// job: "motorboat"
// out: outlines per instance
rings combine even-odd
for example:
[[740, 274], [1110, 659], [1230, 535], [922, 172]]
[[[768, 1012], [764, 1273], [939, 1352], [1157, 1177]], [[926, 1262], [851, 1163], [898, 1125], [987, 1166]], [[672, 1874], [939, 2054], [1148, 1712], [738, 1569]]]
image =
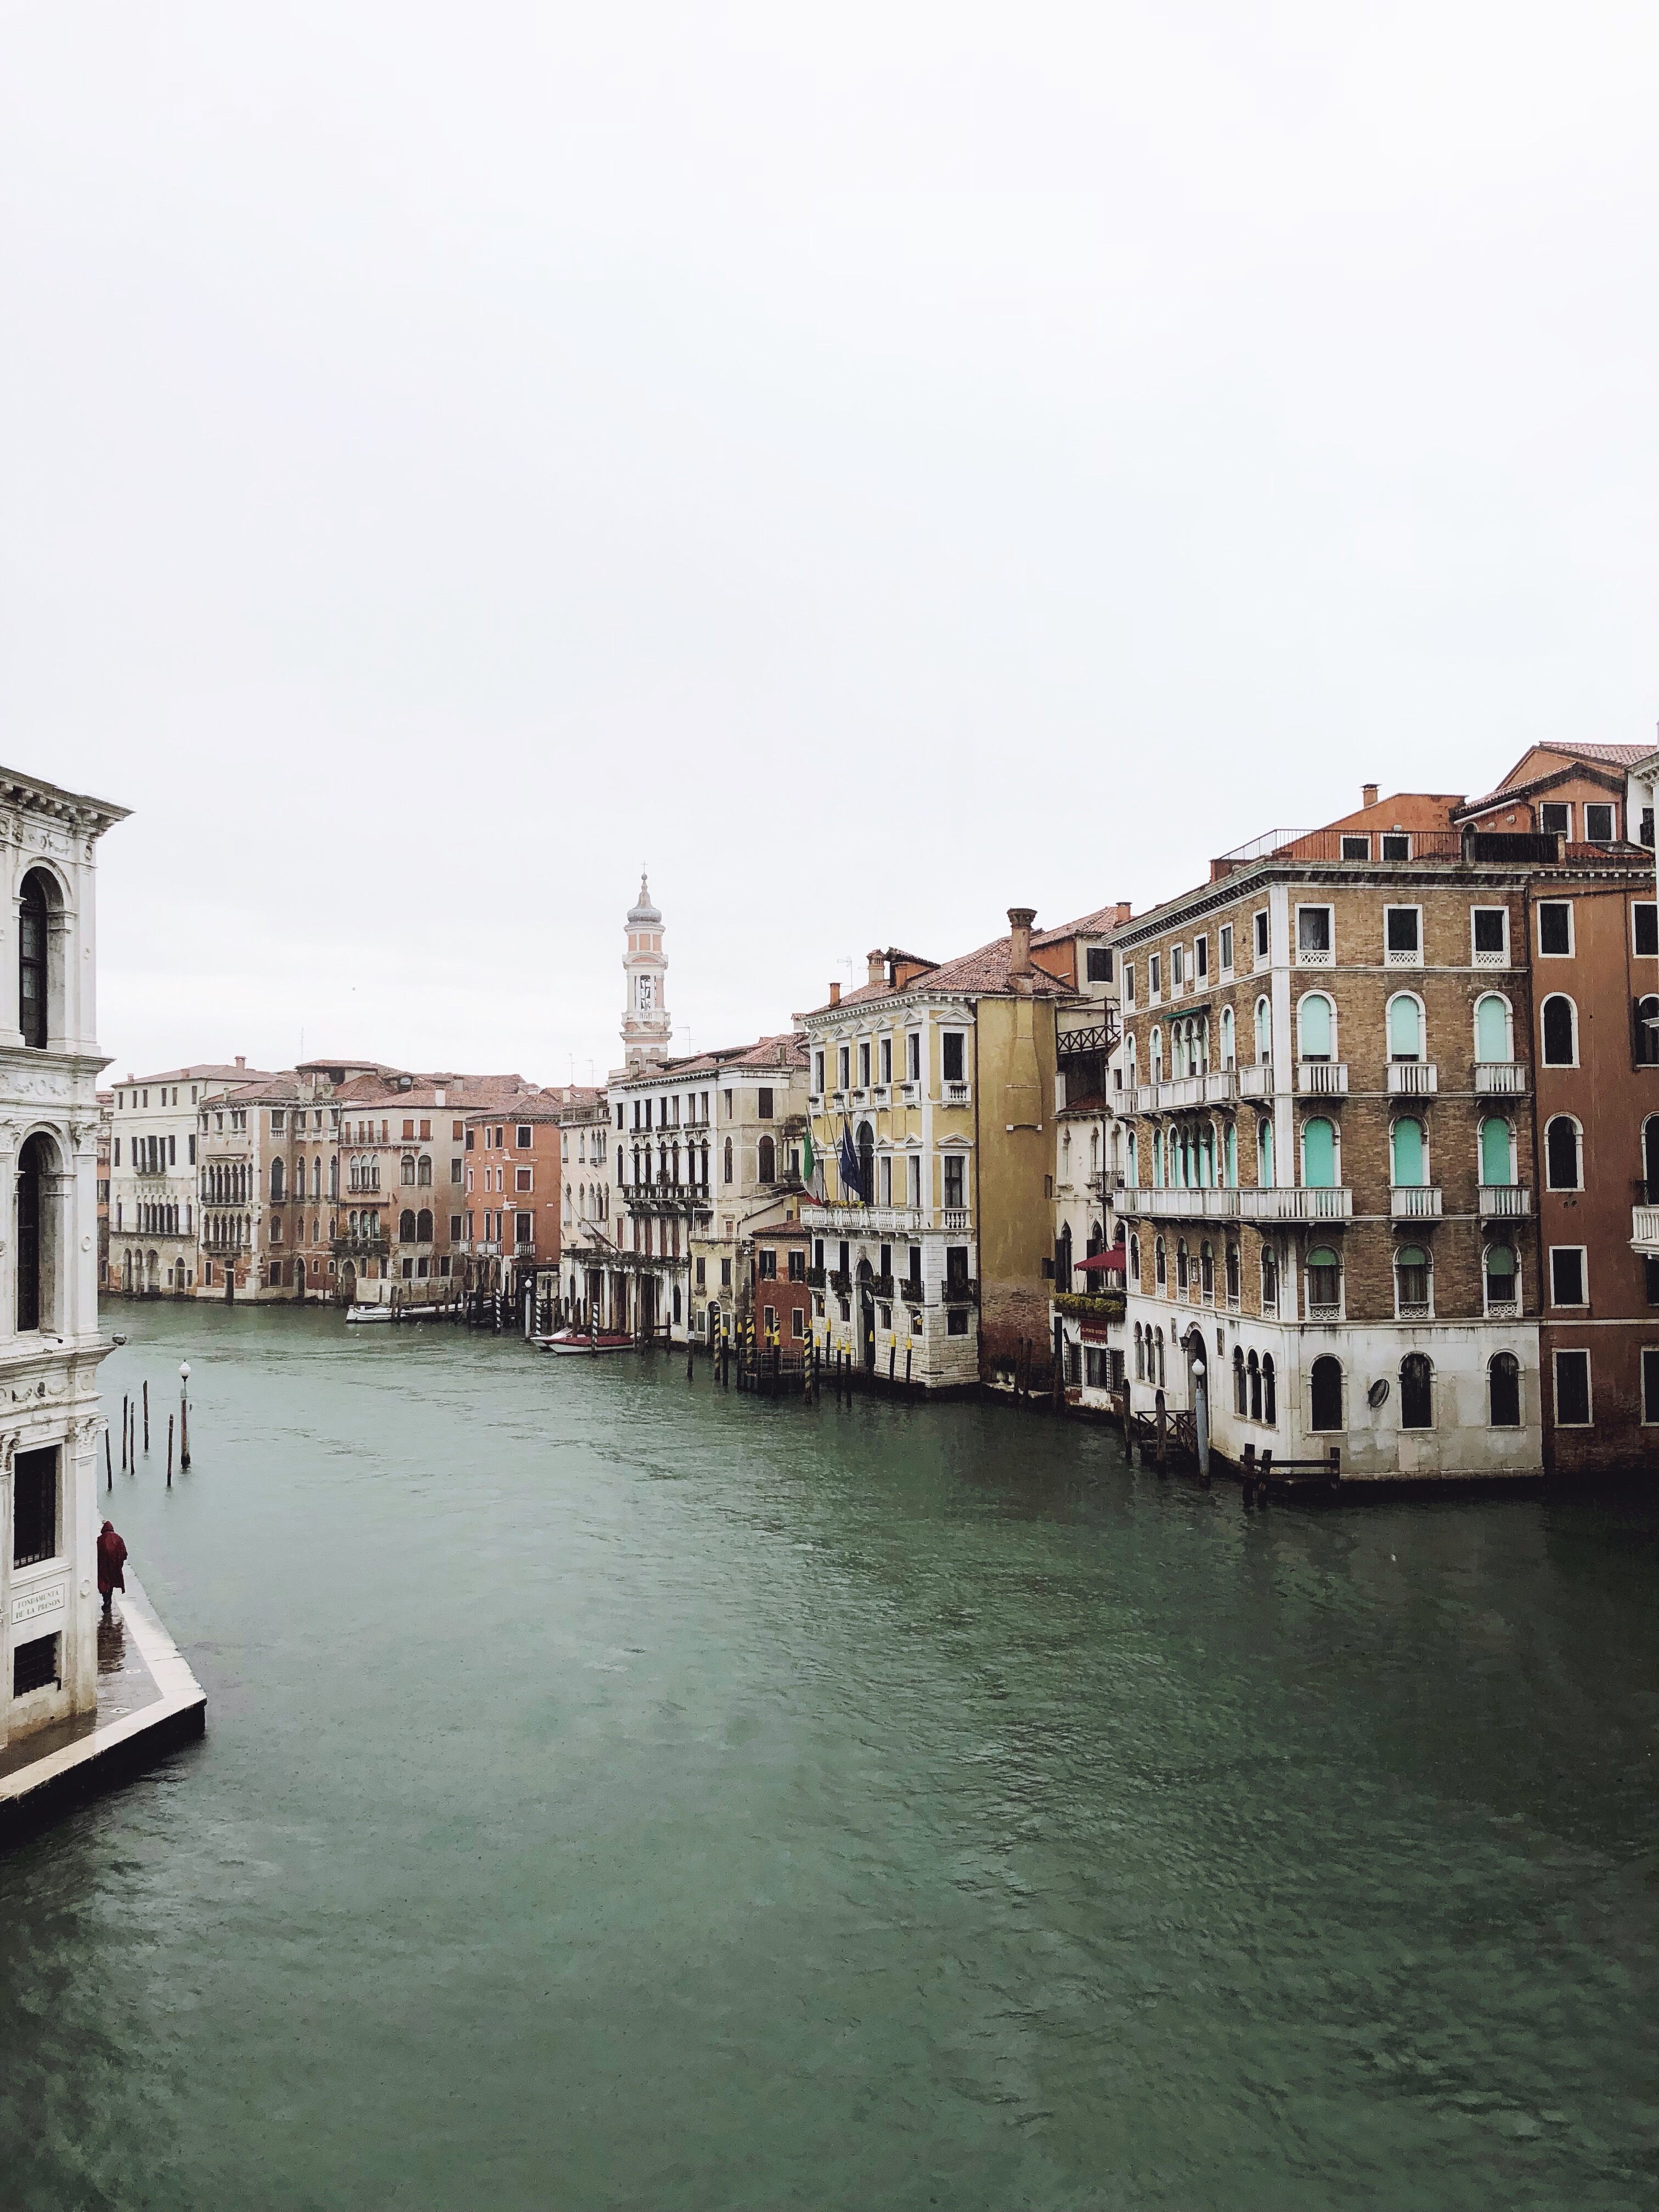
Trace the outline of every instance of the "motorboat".
[[563, 1356], [582, 1356], [628, 1351], [634, 1347], [634, 1340], [626, 1334], [606, 1333], [588, 1333], [568, 1329], [548, 1335], [538, 1335], [531, 1340], [540, 1348], [553, 1354]]

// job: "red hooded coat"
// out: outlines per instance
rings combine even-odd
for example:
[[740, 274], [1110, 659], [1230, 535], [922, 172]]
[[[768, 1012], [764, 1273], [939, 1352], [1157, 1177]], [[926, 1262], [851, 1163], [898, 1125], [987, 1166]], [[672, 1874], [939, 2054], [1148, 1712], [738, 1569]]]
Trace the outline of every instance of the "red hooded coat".
[[116, 1589], [125, 1591], [124, 1565], [128, 1548], [107, 1519], [103, 1524], [96, 1546], [98, 1588], [101, 1596]]

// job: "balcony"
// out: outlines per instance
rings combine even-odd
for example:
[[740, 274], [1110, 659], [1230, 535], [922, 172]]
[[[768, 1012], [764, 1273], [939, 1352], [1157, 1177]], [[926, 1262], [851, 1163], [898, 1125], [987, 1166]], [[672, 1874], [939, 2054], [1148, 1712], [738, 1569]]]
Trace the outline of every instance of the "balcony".
[[1648, 1257], [1659, 1257], [1659, 1206], [1632, 1206], [1632, 1247], [1638, 1254]]
[[1417, 1219], [1437, 1218], [1442, 1215], [1442, 1192], [1439, 1186], [1418, 1185], [1414, 1186], [1394, 1186], [1391, 1190], [1390, 1214], [1394, 1219]]
[[1238, 1071], [1240, 1097], [1249, 1098], [1264, 1098], [1273, 1095], [1272, 1068], [1269, 1063], [1262, 1062], [1244, 1066]]
[[1257, 1221], [1330, 1221], [1352, 1218], [1352, 1189], [1344, 1187], [1325, 1188], [1276, 1188], [1241, 1189], [1237, 1194], [1240, 1219]]
[[390, 1256], [391, 1241], [388, 1237], [369, 1237], [344, 1236], [329, 1239], [329, 1249], [334, 1257], [366, 1258], [386, 1258]]
[[1116, 1211], [1127, 1216], [1189, 1220], [1220, 1220], [1239, 1218], [1241, 1192], [1232, 1188], [1127, 1188], [1119, 1194]]
[[808, 1200], [803, 1204], [802, 1218], [818, 1230], [868, 1237], [896, 1236], [915, 1237], [930, 1224], [924, 1210], [838, 1202], [817, 1202]]
[[966, 1081], [945, 1081], [942, 1088], [942, 1103], [950, 1107], [968, 1107], [971, 1103], [971, 1087]]
[[1415, 1062], [1391, 1062], [1388, 1068], [1388, 1091], [1391, 1097], [1434, 1097], [1437, 1091], [1437, 1066], [1435, 1063], [1419, 1061]]
[[809, 1288], [821, 1290], [826, 1288], [826, 1270], [822, 1267], [809, 1267], [806, 1275], [806, 1281]]
[[1322, 1096], [1345, 1096], [1348, 1091], [1348, 1068], [1346, 1064], [1332, 1061], [1299, 1061], [1297, 1065], [1297, 1091], [1304, 1095]]
[[1482, 1218], [1487, 1219], [1521, 1218], [1528, 1216], [1530, 1212], [1530, 1190], [1519, 1185], [1502, 1186], [1480, 1185], [1479, 1188], [1479, 1211]]
[[1476, 1063], [1474, 1071], [1474, 1086], [1477, 1094], [1485, 1097], [1524, 1096], [1528, 1089], [1528, 1070], [1526, 1063]]
[[979, 1284], [977, 1279], [960, 1278], [947, 1278], [941, 1288], [941, 1303], [946, 1306], [976, 1305], [979, 1301]]
[[970, 1231], [970, 1216], [968, 1209], [946, 1207], [941, 1211], [940, 1227], [945, 1234], [969, 1234]]

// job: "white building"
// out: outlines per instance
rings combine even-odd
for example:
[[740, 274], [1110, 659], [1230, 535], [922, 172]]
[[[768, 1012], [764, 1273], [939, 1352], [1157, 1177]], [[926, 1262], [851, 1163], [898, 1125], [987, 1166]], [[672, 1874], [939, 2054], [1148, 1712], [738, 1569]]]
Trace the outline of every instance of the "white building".
[[8, 771], [0, 775], [0, 861], [19, 933], [15, 991], [0, 1028], [0, 1147], [14, 1200], [0, 1267], [0, 1378], [9, 1413], [0, 1427], [0, 1609], [7, 1644], [0, 1711], [0, 1743], [96, 1705], [98, 1473], [102, 1423], [97, 1389], [98, 1368], [109, 1346], [99, 1334], [97, 1313], [97, 1074], [105, 1063], [96, 1042], [94, 890], [96, 842], [127, 811]]
[[140, 1079], [131, 1075], [115, 1087], [111, 1114], [108, 1288], [127, 1296], [186, 1295], [197, 1287], [200, 1220], [198, 1170], [198, 1133], [205, 1126], [203, 1109], [233, 1089], [258, 1079], [240, 1057], [233, 1062], [186, 1066]]

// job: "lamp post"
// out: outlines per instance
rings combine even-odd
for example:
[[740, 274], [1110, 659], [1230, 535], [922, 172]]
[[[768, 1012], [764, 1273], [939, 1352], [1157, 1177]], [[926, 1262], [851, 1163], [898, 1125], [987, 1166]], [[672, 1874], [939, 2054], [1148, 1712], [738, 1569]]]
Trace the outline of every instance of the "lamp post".
[[179, 1462], [181, 1472], [188, 1472], [191, 1465], [187, 1418], [187, 1386], [191, 1370], [188, 1362], [182, 1362], [179, 1368], [181, 1391], [180, 1413], [180, 1451]]

